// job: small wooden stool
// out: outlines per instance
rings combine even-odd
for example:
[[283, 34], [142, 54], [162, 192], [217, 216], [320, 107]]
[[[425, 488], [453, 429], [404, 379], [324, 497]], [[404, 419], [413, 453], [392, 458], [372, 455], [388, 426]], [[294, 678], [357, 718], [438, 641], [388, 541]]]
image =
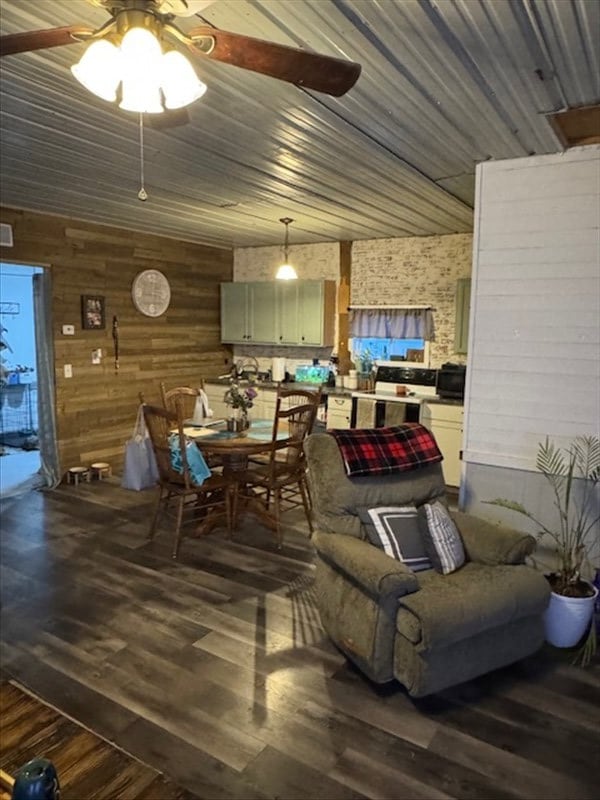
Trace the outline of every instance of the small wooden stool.
[[88, 468], [83, 466], [77, 466], [69, 469], [67, 475], [68, 483], [78, 485], [80, 481], [90, 482], [90, 472]]
[[91, 470], [92, 478], [95, 478], [99, 480], [112, 476], [112, 469], [110, 464], [105, 462], [96, 462], [91, 464]]

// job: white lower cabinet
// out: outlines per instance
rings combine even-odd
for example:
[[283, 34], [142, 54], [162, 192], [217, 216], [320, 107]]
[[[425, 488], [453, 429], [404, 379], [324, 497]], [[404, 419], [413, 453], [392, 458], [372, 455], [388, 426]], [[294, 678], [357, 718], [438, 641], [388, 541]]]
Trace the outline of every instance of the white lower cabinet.
[[460, 454], [462, 446], [464, 406], [439, 403], [423, 403], [420, 422], [432, 432], [443, 456], [442, 466], [445, 483], [450, 486], [460, 486], [461, 471]]
[[346, 429], [350, 428], [352, 405], [352, 399], [349, 397], [344, 397], [333, 395], [329, 395], [327, 399], [327, 414], [326, 427], [332, 429]]

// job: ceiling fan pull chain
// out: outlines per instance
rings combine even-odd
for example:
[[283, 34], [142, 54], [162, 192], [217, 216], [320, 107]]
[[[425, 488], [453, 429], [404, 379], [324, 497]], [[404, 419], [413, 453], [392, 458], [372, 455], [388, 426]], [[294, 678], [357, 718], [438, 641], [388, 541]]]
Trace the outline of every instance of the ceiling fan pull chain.
[[146, 201], [148, 196], [144, 186], [144, 138], [143, 133], [144, 129], [143, 122], [143, 113], [139, 113], [139, 131], [140, 153], [140, 179], [141, 187], [138, 193], [138, 199], [142, 201]]

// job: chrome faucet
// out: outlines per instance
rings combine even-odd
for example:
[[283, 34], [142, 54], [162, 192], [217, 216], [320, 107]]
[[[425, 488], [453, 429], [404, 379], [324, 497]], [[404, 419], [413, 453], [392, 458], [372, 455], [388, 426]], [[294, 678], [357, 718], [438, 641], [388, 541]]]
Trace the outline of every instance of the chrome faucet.
[[235, 378], [241, 378], [243, 373], [253, 371], [257, 377], [259, 370], [258, 360], [252, 356], [248, 356], [241, 359], [233, 365], [232, 371]]

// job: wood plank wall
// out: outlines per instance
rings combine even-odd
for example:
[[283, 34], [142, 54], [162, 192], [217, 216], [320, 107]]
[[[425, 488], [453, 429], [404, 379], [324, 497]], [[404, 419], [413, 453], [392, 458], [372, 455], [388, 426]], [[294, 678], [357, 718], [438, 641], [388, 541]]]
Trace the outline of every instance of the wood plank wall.
[[[220, 344], [219, 282], [233, 280], [233, 251], [53, 216], [4, 208], [0, 212], [0, 220], [13, 226], [14, 248], [2, 248], [0, 256], [4, 262], [49, 266], [52, 277], [52, 322], [55, 357], [56, 403], [59, 455], [63, 472], [70, 466], [101, 460], [110, 462], [117, 473], [121, 469], [125, 442], [130, 437], [136, 414], [138, 392], [143, 392], [148, 402], [158, 400], [160, 380], [170, 386], [186, 384], [196, 385], [201, 377], [213, 377], [227, 370], [232, 350]], [[150, 268], [162, 270], [171, 284], [171, 302], [167, 313], [156, 319], [141, 315], [131, 303], [131, 285], [137, 273]], [[82, 330], [80, 301], [83, 294], [104, 295], [106, 306], [106, 328], [100, 331]], [[120, 370], [115, 374], [113, 354], [112, 315], [118, 316], [120, 339]], [[102, 365], [92, 365], [92, 350], [102, 348]], [[61, 334], [64, 324], [75, 325], [75, 336]], [[63, 365], [72, 364], [73, 378], [64, 378]]]

